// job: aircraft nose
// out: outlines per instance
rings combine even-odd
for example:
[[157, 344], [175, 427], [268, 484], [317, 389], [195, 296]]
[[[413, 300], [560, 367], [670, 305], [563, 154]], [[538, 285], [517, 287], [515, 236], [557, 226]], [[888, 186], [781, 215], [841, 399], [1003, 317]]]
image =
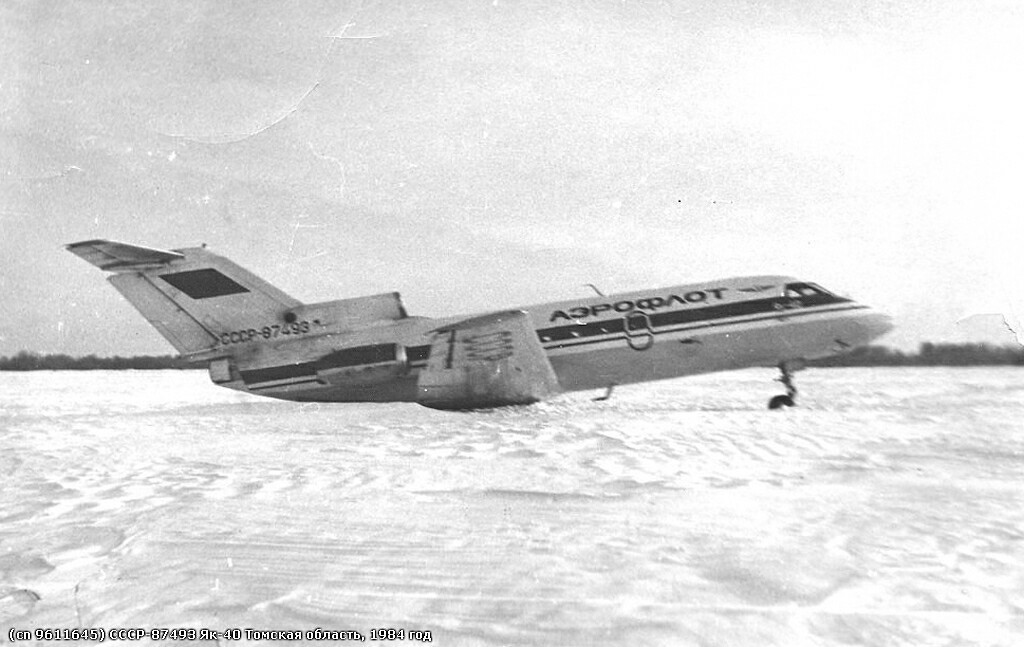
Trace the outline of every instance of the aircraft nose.
[[864, 335], [867, 340], [872, 340], [882, 336], [891, 331], [894, 327], [893, 319], [889, 315], [879, 312], [873, 312], [862, 319], [860, 323], [862, 327]]

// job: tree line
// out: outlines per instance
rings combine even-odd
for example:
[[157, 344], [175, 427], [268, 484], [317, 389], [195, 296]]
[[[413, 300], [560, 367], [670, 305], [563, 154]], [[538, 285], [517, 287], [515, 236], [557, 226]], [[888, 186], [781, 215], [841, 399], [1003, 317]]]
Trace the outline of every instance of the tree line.
[[117, 356], [111, 357], [99, 357], [95, 355], [76, 357], [64, 354], [39, 354], [26, 351], [22, 351], [11, 357], [0, 356], [0, 370], [15, 371], [48, 370], [122, 370], [126, 369], [147, 370], [203, 368], [171, 355], [158, 356], [147, 355], [126, 357]]
[[[927, 342], [921, 344], [916, 352], [909, 353], [883, 346], [867, 346], [855, 349], [846, 354], [810, 361], [809, 365], [815, 367], [921, 366], [1024, 366], [1024, 347], [990, 345], [986, 344], [940, 344]], [[95, 355], [76, 357], [64, 354], [40, 354], [22, 351], [11, 357], [0, 356], [0, 370], [13, 371], [46, 370], [121, 370], [126, 369], [147, 370], [204, 368], [204, 365], [191, 364], [184, 359], [170, 355], [158, 356], [149, 355], [126, 357], [99, 357]]]
[[808, 365], [818, 367], [919, 366], [1024, 366], [1024, 347], [966, 343], [962, 344], [925, 342], [921, 344], [916, 352], [905, 353], [899, 350], [883, 346], [864, 346], [844, 354], [811, 361]]

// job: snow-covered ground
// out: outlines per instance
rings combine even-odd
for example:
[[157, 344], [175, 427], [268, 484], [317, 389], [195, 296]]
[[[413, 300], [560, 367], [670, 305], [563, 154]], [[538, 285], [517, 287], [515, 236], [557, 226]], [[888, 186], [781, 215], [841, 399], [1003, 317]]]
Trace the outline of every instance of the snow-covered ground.
[[411, 405], [305, 405], [255, 398], [215, 388], [201, 372], [0, 372], [0, 642], [10, 639], [9, 628], [160, 627], [358, 630], [371, 642], [371, 628], [424, 629], [440, 645], [1024, 645], [1024, 370], [1008, 369], [836, 369], [799, 372], [800, 408], [769, 413], [764, 402], [779, 389], [770, 370], [755, 370], [620, 388], [607, 403], [579, 393], [533, 407], [474, 413], [443, 413]]

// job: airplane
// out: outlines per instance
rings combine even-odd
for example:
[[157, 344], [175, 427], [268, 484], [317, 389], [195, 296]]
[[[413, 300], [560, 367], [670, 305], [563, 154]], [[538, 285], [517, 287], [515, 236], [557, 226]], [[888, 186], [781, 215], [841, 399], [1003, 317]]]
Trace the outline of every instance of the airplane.
[[66, 249], [112, 275], [107, 279], [188, 361], [206, 364], [213, 384], [247, 393], [300, 402], [414, 402], [435, 409], [460, 410], [531, 404], [571, 391], [606, 389], [604, 400], [620, 385], [751, 367], [778, 367], [787, 393], [771, 398], [770, 409], [794, 406], [797, 391], [792, 376], [810, 360], [845, 352], [887, 333], [893, 327], [891, 317], [812, 283], [785, 276], [745, 276], [605, 296], [601, 295], [467, 316], [438, 319], [408, 315], [397, 292], [307, 304], [294, 298], [231, 261], [202, 247], [163, 250], [101, 239], [68, 244]]

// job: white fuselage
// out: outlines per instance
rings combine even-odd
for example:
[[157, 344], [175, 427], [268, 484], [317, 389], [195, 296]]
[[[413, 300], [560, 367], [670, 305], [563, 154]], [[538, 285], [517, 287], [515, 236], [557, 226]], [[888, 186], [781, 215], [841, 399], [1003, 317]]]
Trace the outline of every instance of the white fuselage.
[[[815, 285], [784, 276], [754, 276], [537, 305], [519, 309], [527, 312], [563, 390], [573, 391], [756, 366], [770, 366], [836, 354], [871, 341], [892, 328], [889, 317], [853, 301], [832, 294]], [[277, 398], [304, 401], [416, 401], [418, 374], [427, 364], [431, 331], [466, 317], [435, 319], [412, 317], [360, 329], [329, 331], [285, 342], [254, 344], [248, 354], [235, 355], [232, 366], [211, 367], [211, 377], [222, 386]]]

